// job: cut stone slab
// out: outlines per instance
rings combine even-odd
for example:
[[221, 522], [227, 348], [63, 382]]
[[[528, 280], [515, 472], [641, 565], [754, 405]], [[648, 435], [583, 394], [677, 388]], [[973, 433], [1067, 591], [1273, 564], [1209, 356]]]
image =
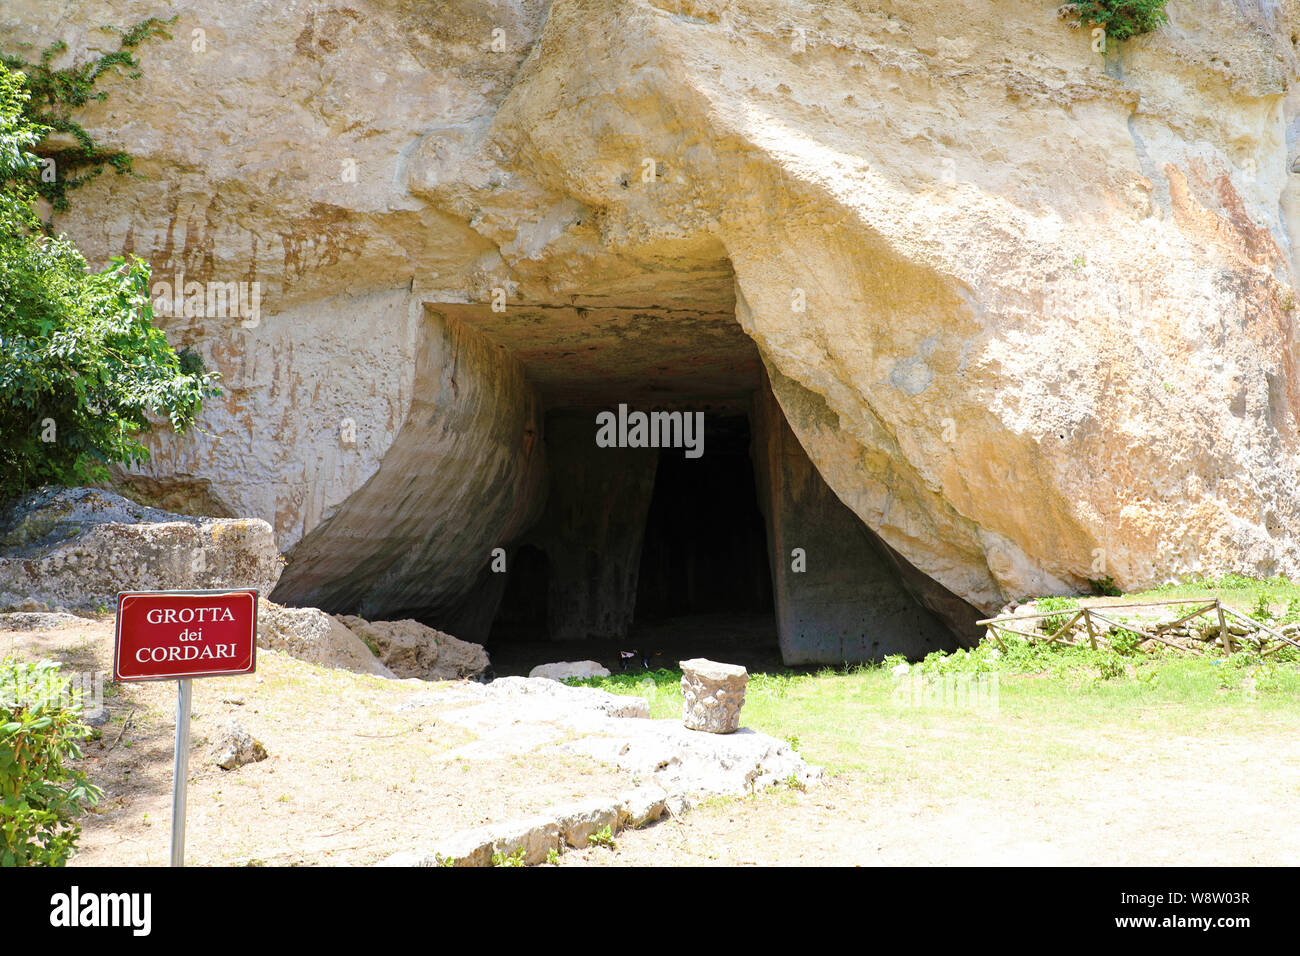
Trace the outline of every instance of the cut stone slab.
[[600, 797], [553, 806], [525, 819], [460, 831], [432, 842], [432, 850], [399, 851], [378, 864], [388, 866], [489, 866], [495, 853], [508, 856], [523, 848], [526, 863], [544, 862], [551, 848], [587, 846], [589, 837], [608, 826], [611, 833], [652, 823], [666, 812], [679, 813], [712, 796], [744, 794], [780, 783], [812, 784], [822, 779], [822, 769], [806, 764], [788, 743], [748, 730], [725, 735], [694, 732], [675, 720], [650, 720], [647, 700], [583, 687], [572, 687], [544, 678], [508, 677], [486, 684], [454, 684], [414, 696], [397, 707], [399, 712], [451, 703], [464, 705], [439, 711], [438, 721], [472, 731], [478, 739], [443, 755], [444, 759], [496, 759], [508, 754], [528, 752], [578, 754], [631, 773], [638, 785], [611, 798]]
[[523, 863], [534, 865], [545, 862], [551, 850], [560, 851], [562, 837], [558, 821], [552, 815], [541, 815], [459, 831], [441, 842], [433, 851], [405, 851], [393, 854], [378, 865], [428, 867], [449, 865], [463, 867], [484, 867], [493, 865], [493, 856], [511, 857], [524, 850]]
[[664, 789], [656, 785], [645, 785], [619, 794], [619, 827], [638, 828], [657, 821], [663, 813], [668, 795]]
[[744, 666], [721, 663], [702, 658], [697, 658], [679, 662], [683, 675], [681, 683], [684, 701], [683, 724], [689, 729], [718, 734], [733, 734], [740, 727], [740, 712], [744, 702], [748, 676]]
[[674, 813], [683, 811], [710, 797], [750, 793], [781, 783], [816, 784], [822, 777], [823, 769], [806, 764], [787, 742], [745, 729], [732, 734], [704, 734], [685, 728], [679, 721], [669, 720], [614, 721], [601, 732], [594, 732], [559, 746], [564, 750], [589, 756], [599, 761], [633, 773], [667, 792], [666, 804]]
[[528, 678], [543, 678], [560, 681], [572, 678], [585, 679], [589, 678], [610, 676], [610, 671], [595, 661], [585, 660], [574, 662], [556, 662], [536, 666], [528, 674]]
[[276, 585], [283, 566], [269, 523], [258, 519], [196, 518], [145, 507], [114, 493], [97, 489], [46, 486], [20, 499], [0, 515], [0, 595], [21, 595], [31, 600], [76, 611], [91, 611], [116, 607], [118, 591], [226, 588], [255, 588], [264, 596]]
[[589, 843], [589, 837], [608, 827], [612, 834], [620, 828], [621, 808], [619, 800], [614, 798], [596, 798], [572, 804], [560, 805], [547, 813], [555, 813], [561, 837], [568, 846], [575, 848], [586, 848]]

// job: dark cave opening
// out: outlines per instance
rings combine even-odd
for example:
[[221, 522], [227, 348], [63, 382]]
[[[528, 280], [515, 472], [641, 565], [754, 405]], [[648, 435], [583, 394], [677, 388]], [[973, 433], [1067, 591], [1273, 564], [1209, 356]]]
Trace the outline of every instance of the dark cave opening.
[[[486, 643], [499, 673], [525, 673], [532, 664], [558, 660], [595, 660], [614, 672], [623, 664], [620, 651], [644, 652], [652, 667], [673, 666], [684, 657], [715, 655], [763, 669], [779, 666], [780, 658], [765, 527], [756, 485], [749, 418], [742, 409], [716, 408], [704, 413], [704, 454], [691, 459], [682, 448], [646, 449], [596, 448], [594, 412], [558, 408], [547, 415], [545, 433], [550, 489], [543, 515], [510, 556], [502, 598]], [[641, 669], [640, 652], [630, 666]]]
[[534, 545], [524, 544], [515, 551], [506, 580], [504, 592], [492, 625], [490, 641], [495, 643], [522, 640], [533, 640], [546, 631], [549, 581], [549, 561], [544, 550]]
[[747, 415], [706, 418], [706, 455], [692, 461], [676, 448], [660, 453], [640, 558], [634, 623], [658, 623], [670, 618], [707, 613], [770, 614], [774, 609], [765, 530], [757, 496], [750, 453], [750, 428]]
[[[536, 663], [595, 659], [614, 670], [624, 649], [660, 651], [658, 665], [686, 656], [707, 656], [759, 669], [879, 660], [897, 652], [919, 660], [932, 650], [974, 645], [980, 613], [879, 538], [840, 496], [861, 493], [851, 462], [834, 460], [839, 491], [831, 487], [806, 449], [838, 421], [819, 395], [767, 368], [727, 302], [697, 307], [679, 302], [663, 305], [526, 304], [498, 313], [479, 303], [425, 305], [431, 346], [421, 353], [413, 411], [374, 478], [299, 542], [274, 594], [280, 600], [383, 621], [411, 617], [465, 640], [487, 645], [500, 675], [525, 673]], [[630, 415], [703, 417], [704, 449], [682, 430], [681, 440], [634, 441]], [[619, 414], [619, 440], [605, 441], [601, 419]]]

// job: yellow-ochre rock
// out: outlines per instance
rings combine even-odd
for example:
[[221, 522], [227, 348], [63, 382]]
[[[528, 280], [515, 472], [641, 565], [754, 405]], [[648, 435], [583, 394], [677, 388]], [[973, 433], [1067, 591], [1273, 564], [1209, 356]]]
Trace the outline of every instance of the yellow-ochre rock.
[[[160, 317], [173, 343], [194, 345], [225, 382], [189, 435], [158, 431], [140, 475], [159, 485], [201, 477], [230, 513], [266, 519], [290, 558], [277, 599], [380, 618], [429, 611], [444, 628], [483, 587], [490, 553], [535, 523], [546, 496], [545, 409], [635, 399], [642, 388], [714, 397], [768, 387], [800, 448], [834, 495], [915, 571], [981, 612], [1032, 594], [1069, 592], [1107, 575], [1127, 589], [1198, 571], [1300, 574], [1300, 362], [1293, 239], [1300, 227], [1294, 6], [1176, 3], [1172, 23], [1101, 56], [1048, 5], [905, 0], [883, 9], [844, 0], [571, 0], [438, 3], [354, 0], [346, 7], [186, 3], [166, 39], [142, 44], [140, 79], [109, 79], [110, 95], [77, 114], [93, 135], [132, 154], [142, 178], [101, 175], [55, 221], [98, 264], [126, 249], [150, 261], [156, 283], [259, 282], [259, 313]], [[64, 39], [73, 53], [100, 43], [99, 25], [135, 23], [138, 3], [104, 0], [54, 8], [44, 0], [8, 0], [0, 20], [0, 49]]]

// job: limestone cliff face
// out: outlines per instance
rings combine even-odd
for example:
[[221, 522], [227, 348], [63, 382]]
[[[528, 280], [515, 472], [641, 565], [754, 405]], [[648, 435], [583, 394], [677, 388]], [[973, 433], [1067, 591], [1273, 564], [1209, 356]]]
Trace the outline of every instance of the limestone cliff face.
[[[195, 437], [159, 436], [150, 478], [203, 481], [225, 508], [271, 520], [283, 548], [302, 541], [301, 592], [343, 573], [322, 547], [362, 532], [403, 551], [400, 560], [366, 545], [352, 557], [399, 604], [422, 574], [468, 588], [493, 545], [533, 507], [538, 482], [525, 451], [538, 397], [529, 375], [456, 343], [439, 307], [481, 306], [487, 327], [494, 288], [504, 290], [508, 310], [535, 309], [537, 341], [568, 362], [580, 349], [544, 321], [550, 309], [673, 317], [732, 313], [755, 344], [789, 426], [833, 492], [906, 562], [980, 608], [1110, 575], [1127, 588], [1202, 569], [1300, 574], [1300, 360], [1292, 238], [1300, 224], [1295, 158], [1297, 2], [1171, 2], [1171, 24], [1102, 58], [1045, 3], [579, 0], [430, 3], [390, 0], [280, 4], [179, 3], [172, 39], [143, 47], [144, 75], [85, 112], [86, 128], [135, 154], [146, 181], [103, 175], [58, 223], [98, 260], [128, 249], [152, 262], [157, 278], [261, 282], [261, 319], [169, 319], [174, 341], [197, 344], [228, 383]], [[8, 0], [0, 19], [0, 46], [65, 39], [74, 51], [97, 44], [99, 23], [131, 24], [157, 10], [134, 0], [78, 3], [56, 15], [44, 0]], [[420, 502], [461, 494], [476, 520], [451, 546]], [[504, 403], [478, 414], [457, 410], [456, 354], [476, 387], [498, 380]], [[479, 460], [494, 462], [486, 491], [446, 475]]]

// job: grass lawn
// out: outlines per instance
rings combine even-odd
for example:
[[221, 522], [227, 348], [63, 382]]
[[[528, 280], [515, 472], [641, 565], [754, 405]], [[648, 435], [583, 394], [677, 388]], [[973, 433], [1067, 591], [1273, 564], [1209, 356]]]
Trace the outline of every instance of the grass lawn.
[[[574, 855], [575, 865], [682, 863], [1230, 863], [1300, 863], [1300, 839], [1293, 822], [1300, 784], [1300, 665], [1292, 658], [1264, 665], [1244, 654], [1197, 657], [1171, 652], [1125, 655], [1085, 648], [1044, 648], [1024, 642], [1002, 654], [986, 643], [973, 651], [932, 655], [899, 677], [884, 665], [750, 676], [742, 725], [792, 742], [806, 759], [831, 771], [828, 782], [805, 793], [775, 792], [713, 802], [674, 822], [621, 837], [616, 853]], [[587, 686], [650, 697], [653, 717], [678, 718], [682, 712], [678, 670], [586, 680]], [[1214, 597], [1216, 590], [1197, 584], [1127, 596], [1127, 600]], [[1219, 596], [1247, 608], [1256, 602], [1260, 583], [1243, 581]], [[1265, 582], [1279, 617], [1298, 589], [1287, 582]]]
[[[907, 675], [897, 678], [886, 666], [827, 669], [813, 673], [760, 674], [750, 677], [744, 710], [744, 726], [791, 741], [805, 758], [834, 772], [854, 770], [880, 774], [882, 780], [905, 772], [913, 739], [931, 740], [941, 753], [926, 754], [978, 764], [981, 754], [1013, 760], [1059, 757], [1078, 751], [1081, 737], [1100, 733], [1133, 735], [1134, 743], [1161, 734], [1251, 737], [1263, 733], [1285, 733], [1300, 725], [1300, 667], [1290, 662], [1259, 666], [1242, 655], [1199, 658], [1170, 655], [1128, 659], [1123, 674], [1106, 679], [1101, 676], [1109, 655], [1084, 649], [1063, 649], [985, 669], [977, 652], [954, 658], [915, 665]], [[625, 674], [579, 682], [615, 693], [647, 696], [656, 719], [681, 716], [680, 671], [664, 669], [646, 675]], [[947, 683], [949, 704], [942, 698]]]

